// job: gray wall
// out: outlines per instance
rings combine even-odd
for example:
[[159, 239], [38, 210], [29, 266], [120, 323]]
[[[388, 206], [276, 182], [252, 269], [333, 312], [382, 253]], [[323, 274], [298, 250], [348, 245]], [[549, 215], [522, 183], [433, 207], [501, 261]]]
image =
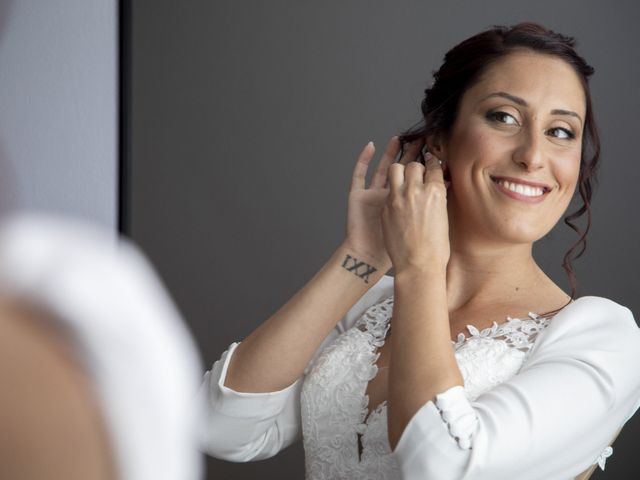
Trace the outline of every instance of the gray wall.
[[0, 195], [4, 209], [9, 203], [13, 208], [63, 213], [90, 219], [116, 231], [117, 217], [117, 0], [5, 0], [0, 3], [0, 159], [3, 190]]
[[[636, 46], [640, 45], [639, 12], [634, 2], [587, 2], [574, 0], [562, 2], [462, 1], [448, 2], [400, 1], [267, 2], [234, 0], [177, 2], [136, 2], [133, 9], [132, 160], [132, 234], [155, 262], [192, 327], [208, 364], [212, 363], [232, 341], [242, 339], [283, 304], [320, 268], [343, 237], [349, 183], [356, 155], [368, 140], [375, 140], [379, 153], [389, 137], [419, 120], [419, 103], [432, 71], [439, 66], [445, 51], [466, 37], [492, 25], [534, 20], [579, 39], [579, 50], [597, 70], [591, 85], [603, 143], [601, 182], [594, 199], [594, 222], [586, 255], [576, 263], [581, 295], [601, 295], [626, 305], [640, 318], [640, 281], [636, 243], [639, 233], [636, 196], [640, 165], [636, 159], [640, 68]], [[209, 479], [303, 479], [303, 451], [299, 444], [264, 462], [236, 465], [209, 458]], [[640, 434], [640, 416], [635, 416], [619, 436], [604, 474], [598, 470], [592, 478], [627, 479], [626, 471], [640, 471], [640, 460], [634, 447]], [[563, 253], [577, 237], [562, 223], [534, 249], [542, 267], [564, 288], [568, 283], [560, 265]]]

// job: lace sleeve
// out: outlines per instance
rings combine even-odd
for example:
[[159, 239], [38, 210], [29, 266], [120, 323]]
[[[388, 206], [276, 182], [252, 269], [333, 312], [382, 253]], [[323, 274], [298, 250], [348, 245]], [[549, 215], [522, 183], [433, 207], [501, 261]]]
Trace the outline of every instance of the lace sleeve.
[[517, 478], [521, 480], [538, 480], [542, 478], [573, 478], [592, 464], [609, 444], [615, 433], [636, 411], [640, 397], [640, 379], [634, 369], [640, 361], [640, 332], [629, 309], [601, 297], [583, 297], [557, 314], [532, 349], [530, 356], [518, 374], [481, 395], [474, 401], [468, 401], [462, 387], [456, 386], [436, 396], [436, 403], [429, 401], [418, 410], [405, 428], [394, 452], [405, 478], [409, 480], [426, 478], [487, 480], [501, 478]]
[[206, 372], [200, 387], [197, 399], [205, 413], [205, 420], [200, 434], [202, 449], [214, 457], [235, 462], [244, 462], [270, 458], [286, 447], [301, 439], [300, 394], [304, 378], [322, 351], [341, 334], [350, 328], [368, 307], [378, 302], [393, 291], [393, 277], [384, 276], [369, 289], [352, 307], [323, 341], [312, 357], [303, 373], [296, 381], [284, 389], [272, 392], [239, 392], [225, 386], [226, 372], [234, 351], [240, 342], [234, 342], [213, 365], [212, 369]]

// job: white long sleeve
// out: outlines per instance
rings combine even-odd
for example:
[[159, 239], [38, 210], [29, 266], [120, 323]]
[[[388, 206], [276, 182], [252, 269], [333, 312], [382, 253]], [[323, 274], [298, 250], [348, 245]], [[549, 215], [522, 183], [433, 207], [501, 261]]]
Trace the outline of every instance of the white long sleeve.
[[239, 392], [224, 386], [227, 369], [235, 349], [240, 342], [233, 342], [205, 375], [198, 396], [198, 401], [204, 402], [206, 417], [202, 434], [202, 449], [207, 453], [217, 458], [237, 462], [244, 462], [269, 458], [301, 438], [300, 393], [305, 376], [321, 352], [342, 333], [351, 327], [369, 306], [379, 302], [393, 293], [393, 277], [384, 276], [365, 293], [338, 323], [317, 349], [301, 377], [283, 390], [257, 393]]
[[532, 348], [529, 358], [518, 374], [481, 395], [473, 401], [468, 400], [463, 387], [456, 386], [436, 396], [436, 402], [429, 401], [418, 410], [404, 430], [394, 452], [405, 480], [436, 478], [440, 480], [496, 480], [517, 478], [521, 480], [568, 480], [589, 467], [610, 443], [616, 431], [633, 415], [640, 405], [640, 374], [636, 371], [640, 361], [640, 332], [629, 309], [609, 300], [599, 297], [582, 297], [557, 314]]

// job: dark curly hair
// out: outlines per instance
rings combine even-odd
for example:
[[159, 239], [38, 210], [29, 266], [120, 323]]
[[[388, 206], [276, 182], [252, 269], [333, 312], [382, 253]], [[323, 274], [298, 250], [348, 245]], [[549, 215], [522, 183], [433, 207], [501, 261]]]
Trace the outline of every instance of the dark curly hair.
[[[577, 73], [583, 87], [586, 99], [586, 114], [578, 181], [578, 190], [584, 205], [564, 218], [564, 222], [581, 236], [564, 255], [562, 266], [568, 276], [571, 287], [571, 299], [576, 298], [577, 282], [572, 266], [572, 261], [580, 257], [586, 249], [586, 237], [591, 224], [590, 200], [597, 181], [596, 175], [600, 154], [600, 142], [594, 117], [588, 81], [594, 70], [575, 50], [576, 41], [572, 38], [555, 32], [535, 23], [525, 22], [511, 27], [497, 26], [468, 38], [447, 52], [440, 69], [433, 73], [434, 81], [431, 87], [427, 88], [421, 104], [423, 120], [399, 135], [403, 155], [407, 144], [417, 140], [438, 136], [446, 137], [454, 125], [462, 95], [475, 83], [491, 64], [515, 50], [528, 49], [532, 51], [555, 56], [567, 62]], [[587, 226], [582, 230], [572, 221], [587, 213]], [[555, 313], [564, 307], [547, 313]], [[421, 152], [420, 161], [425, 163]]]

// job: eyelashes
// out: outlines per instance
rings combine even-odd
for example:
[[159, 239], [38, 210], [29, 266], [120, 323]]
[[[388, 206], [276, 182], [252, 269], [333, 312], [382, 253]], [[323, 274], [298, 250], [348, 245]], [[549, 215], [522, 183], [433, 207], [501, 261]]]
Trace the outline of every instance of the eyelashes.
[[[504, 125], [512, 125], [517, 126], [519, 124], [515, 117], [507, 112], [501, 111], [490, 111], [485, 116], [490, 122], [503, 124]], [[575, 138], [575, 134], [570, 130], [566, 128], [560, 127], [554, 127], [547, 130], [547, 133], [552, 132], [560, 132], [561, 135], [557, 135], [551, 134], [554, 138], [570, 140]]]
[[[513, 125], [519, 125], [515, 118], [511, 115], [505, 112], [501, 111], [495, 111], [487, 113], [486, 118], [491, 121], [508, 124]], [[511, 121], [505, 121], [505, 119], [511, 119]]]
[[549, 130], [550, 131], [559, 131], [563, 132], [566, 136], [567, 137], [555, 137], [557, 138], [570, 139], [574, 139], [575, 135], [570, 130], [560, 127], [555, 127]]

